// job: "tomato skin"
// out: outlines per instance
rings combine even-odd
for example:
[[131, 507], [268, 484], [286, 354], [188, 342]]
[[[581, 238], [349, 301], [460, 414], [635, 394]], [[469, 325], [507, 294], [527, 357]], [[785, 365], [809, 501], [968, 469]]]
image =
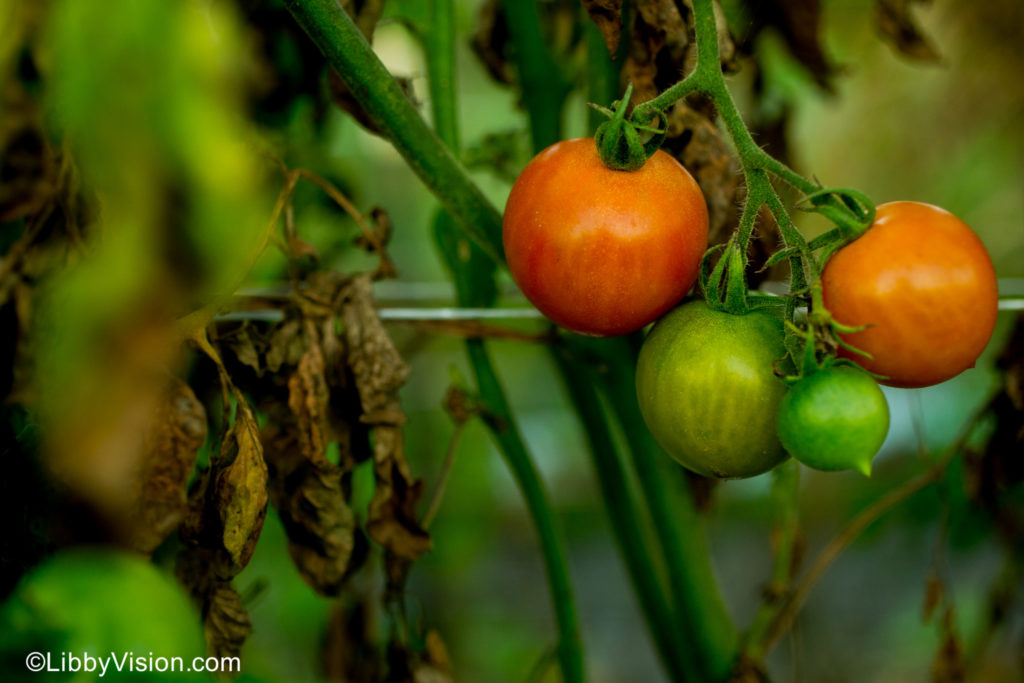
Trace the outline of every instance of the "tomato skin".
[[871, 461], [881, 447], [888, 432], [890, 415], [885, 397], [875, 380], [862, 371], [848, 366], [839, 365], [824, 369], [801, 379], [792, 386], [780, 404], [777, 423], [780, 440], [786, 449], [795, 459], [812, 468], [828, 471], [855, 469], [869, 476]]
[[523, 170], [510, 192], [503, 219], [503, 243], [511, 274], [526, 297], [553, 322], [576, 332], [598, 336], [618, 335], [638, 330], [677, 304], [694, 283], [708, 237], [708, 215], [705, 200], [696, 182], [677, 160], [659, 150], [639, 171], [614, 171], [602, 164], [592, 137], [559, 142], [538, 154]]
[[973, 366], [990, 339], [996, 320], [998, 301], [997, 280], [992, 262], [982, 242], [966, 224], [942, 208], [917, 202], [901, 201], [878, 206], [875, 221], [864, 234], [835, 253], [825, 266], [822, 277], [824, 304], [838, 322], [852, 326], [873, 325], [864, 331], [841, 336], [848, 343], [873, 355], [871, 360], [845, 350], [839, 352], [871, 372], [888, 377], [881, 383], [896, 387], [924, 387], [942, 382]]
[[783, 324], [767, 312], [754, 312], [739, 316], [710, 309], [702, 300], [681, 305], [660, 320], [645, 339], [637, 365], [637, 390], [640, 407], [649, 428], [662, 447], [683, 466], [702, 475], [723, 478], [751, 477], [773, 468], [788, 457], [776, 434], [776, 413], [787, 387], [774, 373], [773, 363], [785, 355]]

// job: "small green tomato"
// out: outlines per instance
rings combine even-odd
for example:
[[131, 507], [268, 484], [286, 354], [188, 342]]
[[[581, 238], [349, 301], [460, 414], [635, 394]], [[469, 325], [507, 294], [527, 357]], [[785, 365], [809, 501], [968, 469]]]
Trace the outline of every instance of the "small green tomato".
[[777, 424], [779, 437], [787, 451], [796, 459], [811, 468], [827, 471], [854, 469], [869, 477], [873, 459], [885, 440], [889, 425], [889, 411], [885, 397], [875, 380], [863, 371], [849, 366], [839, 365], [823, 369], [799, 380], [792, 386], [779, 407]]

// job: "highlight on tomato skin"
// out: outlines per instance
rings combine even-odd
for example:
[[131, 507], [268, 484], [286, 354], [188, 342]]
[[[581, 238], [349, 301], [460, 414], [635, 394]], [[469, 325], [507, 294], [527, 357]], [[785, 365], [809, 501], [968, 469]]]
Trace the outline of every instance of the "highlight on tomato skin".
[[510, 272], [526, 298], [553, 322], [572, 331], [594, 336], [612, 336], [637, 331], [652, 322], [675, 306], [693, 286], [708, 239], [708, 213], [705, 199], [697, 183], [680, 163], [660, 149], [637, 171], [614, 171], [602, 164], [592, 137], [561, 141], [538, 154], [523, 170], [510, 192], [503, 219], [503, 242]]
[[869, 326], [862, 331], [840, 335], [845, 342], [872, 355], [870, 359], [842, 348], [839, 354], [871, 372], [886, 378], [880, 383], [899, 388], [927, 387], [945, 381], [972, 367], [986, 346], [994, 330], [998, 306], [997, 278], [991, 259], [981, 240], [963, 221], [940, 207], [912, 201], [896, 201], [878, 206], [875, 220], [865, 233], [836, 252], [825, 265], [822, 276], [823, 303], [837, 322], [851, 326]]

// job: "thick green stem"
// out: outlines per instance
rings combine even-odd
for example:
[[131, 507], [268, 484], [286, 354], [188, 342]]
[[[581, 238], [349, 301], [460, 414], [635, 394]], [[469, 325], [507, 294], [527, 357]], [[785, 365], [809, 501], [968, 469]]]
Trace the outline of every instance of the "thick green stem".
[[495, 259], [502, 261], [501, 216], [468, 176], [463, 167], [426, 124], [376, 55], [352, 20], [336, 0], [285, 0], [285, 4], [293, 16], [325, 56], [369, 115], [390, 140], [409, 165], [470, 236]]
[[428, 79], [434, 125], [435, 130], [438, 136], [458, 159], [462, 145], [459, 138], [458, 116], [455, 99], [455, 55], [454, 0], [429, 0], [429, 25], [423, 38], [427, 61]]
[[532, 144], [535, 150], [540, 150], [560, 140], [562, 111], [571, 86], [562, 69], [545, 47], [536, 0], [504, 0], [503, 7], [513, 48], [513, 59], [518, 71], [523, 101], [529, 115]]
[[[484, 418], [522, 494], [538, 535], [555, 613], [559, 636], [557, 652], [563, 679], [566, 683], [582, 683], [585, 679], [582, 643], [564, 544], [558, 532], [554, 513], [540, 477], [517, 426], [501, 382], [482, 340], [467, 340], [466, 346], [467, 355], [477, 381], [478, 391], [488, 410]], [[458, 120], [454, 85], [455, 75], [453, 0], [430, 0], [431, 25], [424, 38], [428, 64], [433, 114], [438, 135], [458, 155]], [[465, 306], [491, 306], [494, 300], [493, 265], [487, 262], [488, 257], [475, 249], [461, 249], [450, 226], [450, 218], [443, 214], [438, 217], [437, 238], [447, 264], [452, 271], [459, 304]], [[488, 280], [487, 286], [481, 286], [482, 279]]]
[[695, 660], [687, 657], [689, 646], [681, 637], [681, 632], [669, 609], [666, 594], [658, 578], [658, 572], [650, 549], [645, 542], [645, 536], [639, 514], [639, 505], [628, 484], [630, 480], [621, 456], [616, 448], [591, 375], [579, 360], [571, 357], [564, 348], [555, 350], [554, 356], [565, 380], [572, 400], [583, 422], [600, 488], [613, 530], [657, 650], [673, 681], [698, 681]]
[[798, 505], [800, 470], [798, 462], [791, 460], [773, 470], [772, 498], [774, 519], [772, 535], [775, 547], [775, 556], [771, 583], [765, 591], [766, 596], [744, 637], [744, 655], [751, 660], [760, 661], [764, 655], [762, 639], [784, 604], [784, 597], [792, 582], [795, 569], [794, 555], [798, 530]]
[[492, 363], [481, 340], [467, 340], [467, 351], [477, 382], [481, 397], [489, 409], [485, 420], [498, 443], [519, 487], [532, 518], [539, 538], [557, 619], [559, 635], [558, 654], [564, 683], [578, 683], [585, 680], [582, 644], [563, 541], [557, 530], [551, 505], [537, 471], [523, 441]]

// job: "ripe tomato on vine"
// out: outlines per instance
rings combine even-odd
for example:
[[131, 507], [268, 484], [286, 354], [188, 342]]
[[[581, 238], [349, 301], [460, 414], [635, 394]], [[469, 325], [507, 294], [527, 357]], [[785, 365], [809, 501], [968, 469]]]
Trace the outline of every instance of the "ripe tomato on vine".
[[883, 378], [882, 383], [896, 387], [923, 387], [946, 381], [972, 366], [987, 344], [995, 326], [998, 303], [997, 280], [990, 256], [976, 234], [959, 218], [939, 207], [908, 200], [878, 205], [874, 222], [860, 237], [836, 252], [826, 264], [822, 274], [823, 303], [837, 322], [851, 326], [868, 326], [863, 330], [842, 334], [843, 341], [871, 355], [871, 359], [844, 349], [839, 353]]
[[503, 218], [503, 243], [511, 274], [527, 298], [552, 321], [575, 332], [598, 336], [619, 335], [641, 329], [674, 306], [693, 285], [708, 238], [708, 212], [702, 192], [685, 168], [665, 152], [658, 151], [637, 171], [614, 171], [603, 164], [593, 139], [581, 138], [560, 142], [541, 152], [525, 167], [511, 190]]

